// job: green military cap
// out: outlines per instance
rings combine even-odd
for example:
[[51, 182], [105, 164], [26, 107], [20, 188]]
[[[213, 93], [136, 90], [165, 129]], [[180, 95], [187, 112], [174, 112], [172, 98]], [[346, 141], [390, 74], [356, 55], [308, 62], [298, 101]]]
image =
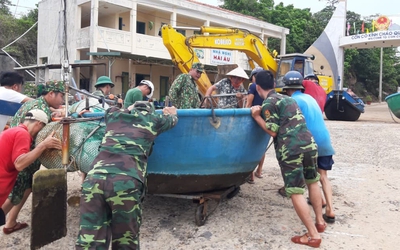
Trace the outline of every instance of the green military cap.
[[193, 63], [192, 65], [192, 69], [195, 69], [200, 72], [204, 72], [204, 65], [201, 63]]
[[63, 81], [50, 80], [45, 83], [44, 91], [45, 89], [48, 92], [52, 91], [55, 92], [65, 92], [65, 86]]
[[111, 89], [112, 87], [113, 89], [114, 85], [110, 78], [106, 76], [100, 76], [97, 81], [95, 85], [95, 87], [96, 87], [107, 84], [111, 85]]

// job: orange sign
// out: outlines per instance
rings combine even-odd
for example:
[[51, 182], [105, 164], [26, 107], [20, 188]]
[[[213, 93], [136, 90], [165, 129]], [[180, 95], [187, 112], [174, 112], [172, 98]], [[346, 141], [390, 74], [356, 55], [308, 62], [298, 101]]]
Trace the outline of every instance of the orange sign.
[[377, 20], [373, 22], [374, 25], [376, 29], [377, 30], [379, 31], [388, 30], [388, 29], [390, 25], [391, 20], [386, 16], [382, 15], [383, 16], [379, 16]]

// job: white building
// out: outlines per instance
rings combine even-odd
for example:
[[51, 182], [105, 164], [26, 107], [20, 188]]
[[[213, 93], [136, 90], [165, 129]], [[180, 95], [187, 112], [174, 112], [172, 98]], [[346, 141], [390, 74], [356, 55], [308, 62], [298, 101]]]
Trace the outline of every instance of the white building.
[[[171, 58], [160, 37], [160, 29], [163, 24], [170, 24], [174, 26], [199, 27], [203, 25], [208, 26], [235, 27], [248, 30], [259, 36], [265, 41], [270, 37], [281, 39], [281, 54], [285, 53], [286, 35], [290, 33], [288, 29], [261, 21], [255, 18], [190, 0], [70, 0], [66, 1], [52, 0], [43, 0], [39, 2], [38, 43], [38, 63], [37, 68], [46, 65], [60, 65], [64, 60], [68, 60], [73, 67], [72, 75], [79, 87], [92, 91], [97, 78], [103, 74], [109, 76], [115, 84], [113, 94], [124, 94], [130, 86], [135, 86], [143, 79], [150, 79], [155, 85], [154, 97], [158, 99], [167, 95], [169, 87], [177, 75], [181, 73], [178, 68], [173, 65]], [[211, 81], [214, 79], [218, 61], [212, 60], [209, 49], [201, 51], [205, 56], [200, 60], [205, 64]], [[41, 79], [61, 79], [61, 72], [59, 66], [54, 66], [41, 75]], [[249, 69], [246, 56], [239, 52], [232, 53], [233, 61], [244, 68]], [[181, 30], [186, 37], [195, 34], [190, 30]]]

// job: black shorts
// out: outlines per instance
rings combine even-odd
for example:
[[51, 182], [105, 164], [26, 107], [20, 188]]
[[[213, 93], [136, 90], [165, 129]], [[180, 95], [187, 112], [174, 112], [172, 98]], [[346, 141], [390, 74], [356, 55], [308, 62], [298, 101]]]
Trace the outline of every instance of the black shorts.
[[317, 158], [318, 168], [324, 170], [332, 170], [332, 167], [334, 163], [332, 155], [328, 156], [321, 156]]
[[0, 226], [4, 225], [5, 223], [5, 216], [4, 212], [0, 207]]

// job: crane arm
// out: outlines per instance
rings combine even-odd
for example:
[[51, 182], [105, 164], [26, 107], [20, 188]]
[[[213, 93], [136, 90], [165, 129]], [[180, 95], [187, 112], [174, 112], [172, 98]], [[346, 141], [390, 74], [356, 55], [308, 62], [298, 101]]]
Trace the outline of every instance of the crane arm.
[[247, 55], [250, 66], [253, 68], [255, 67], [254, 61], [262, 68], [272, 71], [275, 76], [276, 74], [278, 65], [273, 56], [261, 39], [257, 36], [247, 31], [233, 28], [211, 27], [205, 26], [201, 26], [200, 29], [201, 34], [194, 35], [186, 39], [186, 46], [193, 48], [201, 48], [235, 50], [245, 53]]
[[[180, 69], [182, 73], [188, 73], [190, 70], [193, 63], [200, 62], [193, 48], [223, 49], [228, 50], [236, 50], [245, 53], [248, 58], [249, 65], [254, 68], [256, 63], [263, 68], [272, 71], [275, 76], [276, 74], [278, 66], [273, 56], [260, 38], [247, 31], [233, 28], [214, 27], [204, 26], [195, 29], [199, 30], [201, 34], [197, 34], [190, 37], [186, 37], [179, 33], [171, 25], [164, 25], [161, 30], [163, 42], [170, 54], [173, 62]], [[211, 82], [206, 74], [202, 74], [200, 79], [197, 82], [198, 87], [200, 92], [204, 95], [209, 87], [211, 86]]]
[[[193, 48], [186, 46], [186, 37], [179, 33], [175, 29], [168, 25], [164, 25], [162, 28], [162, 36], [163, 42], [165, 46], [169, 52], [172, 60], [174, 64], [178, 66], [178, 67], [182, 73], [188, 73], [191, 68], [193, 63], [200, 62], [196, 54], [193, 50]], [[197, 82], [198, 87], [200, 92], [204, 95], [209, 87], [212, 85], [206, 73], [203, 73]]]

